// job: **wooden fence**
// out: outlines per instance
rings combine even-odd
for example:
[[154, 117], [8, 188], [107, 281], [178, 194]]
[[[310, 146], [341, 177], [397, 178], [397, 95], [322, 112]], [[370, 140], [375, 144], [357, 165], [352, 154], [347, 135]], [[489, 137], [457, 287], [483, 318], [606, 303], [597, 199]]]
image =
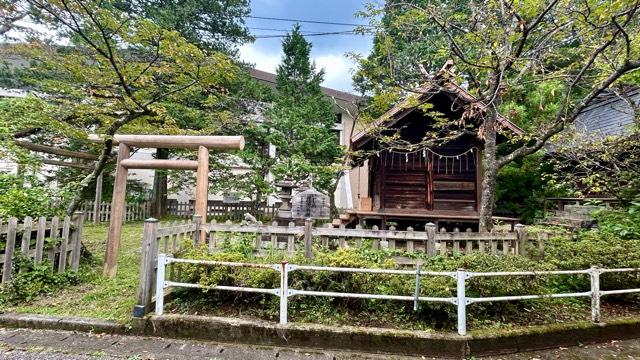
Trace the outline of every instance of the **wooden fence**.
[[41, 262], [46, 258], [51, 265], [53, 271], [63, 272], [68, 269], [77, 270], [79, 265], [84, 214], [83, 212], [76, 212], [73, 219], [68, 216], [61, 219], [57, 217], [49, 219], [41, 217], [37, 220], [27, 217], [20, 223], [17, 218], [0, 219], [0, 263], [2, 267], [2, 283], [12, 280], [12, 269], [14, 260], [19, 253], [25, 254], [37, 263]]
[[[134, 316], [141, 317], [152, 310], [152, 304], [155, 300], [157, 263], [158, 253], [175, 255], [180, 252], [185, 241], [192, 241], [196, 243], [205, 243], [211, 252], [218, 251], [224, 244], [224, 234], [243, 233], [254, 237], [254, 245], [257, 252], [276, 249], [292, 253], [297, 250], [304, 250], [305, 254], [309, 254], [314, 241], [329, 248], [342, 248], [370, 246], [374, 249], [383, 249], [396, 250], [400, 253], [424, 252], [430, 255], [449, 255], [455, 253], [483, 252], [498, 255], [527, 255], [527, 249], [535, 248], [543, 255], [545, 241], [548, 237], [547, 233], [529, 234], [524, 225], [516, 225], [516, 232], [496, 232], [486, 233], [437, 231], [434, 224], [427, 224], [424, 231], [414, 231], [410, 228], [406, 231], [397, 231], [392, 227], [388, 230], [358, 228], [354, 229], [322, 227], [313, 227], [310, 221], [303, 226], [296, 226], [293, 222], [286, 226], [278, 226], [275, 222], [270, 225], [246, 225], [234, 224], [230, 221], [220, 224], [214, 220], [206, 224], [201, 224], [200, 216], [194, 216], [192, 221], [173, 222], [160, 224], [154, 219], [145, 220], [144, 229], [140, 278], [137, 304], [134, 309]], [[171, 263], [167, 269], [166, 280], [171, 281], [180, 281], [180, 275]]]
[[393, 226], [386, 230], [379, 230], [376, 225], [370, 229], [363, 229], [358, 226], [354, 229], [338, 228], [333, 228], [328, 223], [324, 227], [296, 226], [293, 222], [286, 226], [278, 226], [276, 222], [269, 225], [246, 225], [234, 224], [229, 221], [222, 225], [214, 221], [203, 226], [209, 234], [209, 246], [212, 250], [220, 246], [220, 235], [226, 233], [243, 233], [256, 234], [255, 250], [274, 249], [286, 250], [292, 254], [296, 249], [296, 241], [302, 239], [304, 245], [305, 231], [309, 234], [309, 241], [318, 240], [322, 246], [333, 248], [362, 247], [365, 239], [371, 239], [371, 248], [376, 249], [400, 250], [408, 253], [423, 252], [429, 255], [461, 253], [484, 252], [496, 255], [527, 255], [527, 248], [535, 247], [542, 255], [544, 251], [544, 242], [548, 237], [548, 233], [528, 234], [525, 225], [516, 225], [516, 231], [510, 232], [499, 232], [481, 233], [468, 231], [462, 232], [458, 231], [446, 232], [443, 228], [438, 232], [434, 224], [427, 224], [424, 231], [414, 231], [411, 227], [406, 231], [397, 231]]
[[[81, 204], [78, 210], [83, 212], [85, 215], [85, 220], [95, 223], [105, 222], [109, 222], [111, 218], [111, 203], [104, 202], [100, 203], [98, 208], [95, 207], [95, 203], [92, 201], [88, 201]], [[125, 210], [124, 221], [143, 221], [151, 216], [151, 204], [147, 201], [142, 203], [134, 203], [126, 204]]]
[[[254, 209], [254, 204], [248, 202], [244, 202], [233, 204], [224, 203], [219, 201], [209, 201], [207, 205], [207, 217], [214, 218], [220, 221], [228, 220], [237, 221], [243, 221], [245, 213], [249, 213], [260, 219], [273, 219], [280, 205], [270, 205], [262, 204], [258, 206], [257, 210]], [[191, 218], [194, 214], [194, 203], [190, 202], [184, 202], [170, 201], [168, 205], [167, 214], [180, 217]]]
[[[199, 217], [195, 216], [193, 221], [175, 221], [161, 224], [155, 219], [149, 219], [145, 221], [144, 228], [142, 248], [142, 253], [137, 305], [134, 308], [134, 316], [139, 318], [150, 311], [155, 293], [157, 262], [158, 253], [171, 254], [175, 254], [182, 250], [185, 241], [193, 241], [197, 242], [201, 234], [201, 227]], [[174, 280], [179, 278], [179, 274], [175, 273], [172, 265], [169, 269], [167, 278]]]

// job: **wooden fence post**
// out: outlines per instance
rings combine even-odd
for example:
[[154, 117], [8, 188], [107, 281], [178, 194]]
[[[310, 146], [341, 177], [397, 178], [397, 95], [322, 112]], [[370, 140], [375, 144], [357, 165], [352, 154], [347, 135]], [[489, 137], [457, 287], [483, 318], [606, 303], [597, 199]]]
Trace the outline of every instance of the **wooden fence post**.
[[517, 224], [516, 223], [515, 228], [517, 235], [518, 251], [518, 255], [520, 255], [525, 256], [527, 253], [526, 248], [526, 244], [528, 237], [526, 226], [522, 224]]
[[[338, 239], [338, 247], [341, 248], [346, 248], [347, 246], [347, 241], [345, 237], [344, 236], [340, 236]], [[345, 224], [341, 224], [339, 227], [340, 230], [345, 230], [346, 227]]]
[[67, 262], [68, 249], [69, 241], [69, 237], [71, 224], [71, 220], [69, 216], [65, 216], [63, 222], [63, 226], [61, 238], [60, 252], [59, 255], [58, 272], [64, 272], [66, 268]]
[[51, 248], [48, 250], [47, 257], [48, 261], [49, 259], [50, 264], [49, 264], [52, 270], [55, 268], [56, 249], [58, 248], [58, 241], [59, 221], [59, 217], [53, 217], [51, 220], [50, 240], [52, 244]]
[[29, 252], [30, 243], [33, 221], [33, 219], [29, 216], [28, 216], [24, 218], [23, 223], [23, 230], [21, 246], [21, 252], [26, 255], [28, 256]]
[[46, 228], [46, 217], [40, 217], [38, 221], [36, 240], [35, 257], [35, 262], [38, 263], [42, 262], [43, 256], [44, 247], [44, 243]]
[[[372, 250], [379, 250], [380, 248], [380, 241], [379, 237], [377, 237], [372, 240]], [[379, 229], [377, 225], [375, 225], [371, 227], [373, 231], [378, 231]]]
[[313, 223], [312, 219], [308, 218], [306, 220], [305, 218], [304, 233], [304, 254], [305, 258], [309, 259], [313, 259], [312, 240], [312, 229]]
[[[414, 251], [414, 241], [410, 239], [407, 239], [406, 242], [406, 249], [408, 253], [413, 253]], [[410, 232], [411, 233], [415, 230], [411, 227], [407, 227], [407, 234], [408, 236]], [[413, 236], [413, 234], [410, 235]]]
[[435, 224], [430, 222], [426, 224], [425, 229], [427, 236], [427, 242], [426, 251], [428, 256], [435, 256], [436, 254], [436, 244], [435, 240], [436, 236], [436, 232], [437, 228]]
[[[295, 252], [295, 248], [294, 235], [290, 234], [287, 237], [287, 249], [290, 256], [294, 254]], [[295, 227], [295, 223], [294, 222], [290, 222], [289, 221], [288, 226], [290, 229]]]
[[[364, 238], [360, 237], [355, 240], [355, 245], [358, 249], [362, 247], [363, 239]], [[357, 230], [362, 230], [362, 225], [359, 224], [355, 226], [356, 231]], [[393, 246], [394, 246], [393, 248], [395, 249], [395, 241], [394, 239]], [[389, 244], [389, 248], [391, 249], [391, 241]]]
[[538, 248], [540, 255], [540, 256], [544, 257], [545, 253], [545, 243], [548, 241], [549, 237], [549, 233], [547, 232], [543, 232], [538, 235]]
[[195, 231], [194, 231], [192, 239], [193, 239], [194, 245], [198, 246], [201, 242], [201, 240], [204, 244], [204, 236], [202, 236], [203, 232], [201, 230], [202, 221], [203, 217], [202, 216], [198, 214], [199, 215], [193, 215], [193, 221], [195, 225]]
[[217, 223], [215, 219], [212, 219], [210, 223], [211, 225], [209, 232], [209, 242], [208, 246], [210, 252], [214, 252], [217, 246], [216, 242], [216, 236], [215, 231], [211, 228]]
[[78, 270], [81, 254], [81, 248], [83, 232], [83, 226], [85, 217], [85, 213], [80, 211], [76, 211], [74, 221], [75, 228], [72, 234], [72, 242], [71, 267], [74, 271]]
[[15, 247], [16, 234], [17, 226], [17, 218], [14, 217], [9, 219], [8, 225], [7, 238], [5, 249], [3, 269], [2, 279], [2, 283], [10, 281], [12, 277], [12, 265], [13, 255]]
[[[278, 238], [277, 234], [271, 233], [270, 236], [271, 246], [272, 250], [277, 250], [278, 248]], [[278, 226], [278, 222], [277, 221], [273, 221], [271, 225], [272, 227], [276, 227]]]
[[[388, 239], [387, 244], [388, 244], [387, 247], [389, 250], [395, 250], [396, 246], [396, 240], [394, 239]], [[391, 232], [395, 232], [396, 231], [396, 227], [394, 226], [390, 226], [388, 230]], [[408, 246], [408, 243], [407, 244]]]
[[137, 304], [134, 309], [134, 316], [139, 315], [141, 311], [143, 316], [150, 311], [151, 307], [153, 291], [155, 284], [154, 270], [157, 253], [157, 246], [158, 220], [151, 218], [144, 221], [144, 228], [142, 250], [141, 266], [137, 299]]

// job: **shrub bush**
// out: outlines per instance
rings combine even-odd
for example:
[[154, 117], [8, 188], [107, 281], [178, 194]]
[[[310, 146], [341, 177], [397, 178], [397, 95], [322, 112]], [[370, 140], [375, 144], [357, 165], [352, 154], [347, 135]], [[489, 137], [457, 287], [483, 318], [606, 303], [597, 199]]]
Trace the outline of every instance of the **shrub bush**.
[[[289, 306], [290, 316], [298, 321], [333, 322], [348, 316], [354, 321], [354, 314], [367, 314], [366, 318], [355, 317], [355, 322], [392, 322], [415, 328], [451, 328], [455, 326], [456, 308], [451, 304], [421, 302], [418, 312], [413, 311], [413, 303], [384, 300], [367, 300], [347, 298], [322, 298], [298, 296], [290, 298]], [[412, 296], [415, 288], [414, 276], [382, 274], [371, 274], [297, 270], [289, 274], [289, 288], [319, 291], [398, 295]], [[208, 286], [220, 285], [265, 288], [279, 288], [279, 274], [275, 270], [219, 266], [206, 266], [187, 264], [176, 264], [174, 271], [180, 271], [182, 280]], [[523, 257], [498, 257], [488, 254], [475, 254], [468, 256], [436, 257], [415, 256], [424, 263], [423, 270], [452, 271], [462, 268], [472, 271], [502, 271], [547, 270], [554, 268], [549, 264], [537, 262]], [[313, 264], [318, 266], [397, 269], [402, 268], [384, 251], [375, 251], [367, 249], [340, 249], [330, 252], [322, 252], [319, 248], [313, 261], [306, 260], [300, 252], [287, 260], [295, 264]], [[467, 296], [501, 296], [531, 294], [543, 294], [548, 292], [549, 279], [519, 276], [504, 278], [472, 278], [467, 283]], [[286, 258], [282, 253], [272, 253], [264, 257], [254, 257], [252, 250], [252, 237], [240, 236], [234, 246], [226, 242], [221, 253], [208, 253], [206, 247], [186, 246], [183, 256], [192, 259], [275, 264]], [[204, 295], [217, 306], [230, 303], [235, 307], [249, 307], [260, 316], [276, 319], [279, 309], [279, 300], [276, 296], [214, 291]], [[440, 297], [455, 297], [456, 286], [454, 278], [443, 276], [425, 276], [421, 278], [420, 290], [421, 296]], [[511, 304], [503, 303], [474, 304], [469, 310], [470, 316], [483, 321], [497, 314], [508, 317], [530, 304], [526, 301]], [[188, 297], [178, 301], [194, 302], [193, 291]]]
[[631, 239], [640, 240], [640, 201], [634, 201], [626, 208], [614, 210], [606, 209], [598, 211], [594, 214], [596, 220], [603, 237], [618, 237], [622, 239]]
[[83, 280], [84, 274], [81, 272], [68, 271], [63, 273], [59, 273], [51, 269], [51, 265], [46, 261], [37, 264], [30, 258], [18, 253], [14, 259], [12, 272], [13, 276], [11, 281], [5, 283], [0, 286], [0, 304], [14, 304], [20, 302], [27, 302], [32, 300], [38, 295], [52, 293], [64, 286], [78, 284]]
[[0, 174], [0, 217], [16, 217], [21, 218], [27, 216], [37, 217], [38, 216], [48, 216], [59, 215], [62, 211], [61, 205], [57, 206], [51, 202], [59, 195], [32, 176], [17, 176], [10, 174]]

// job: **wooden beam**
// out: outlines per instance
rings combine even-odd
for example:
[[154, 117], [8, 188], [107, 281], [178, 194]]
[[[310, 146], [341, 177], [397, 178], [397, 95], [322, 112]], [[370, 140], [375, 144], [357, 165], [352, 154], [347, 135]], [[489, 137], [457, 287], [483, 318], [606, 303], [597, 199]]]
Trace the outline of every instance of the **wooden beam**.
[[130, 155], [130, 148], [127, 144], [119, 144], [115, 179], [113, 191], [108, 237], [105, 256], [104, 269], [104, 275], [110, 278], [115, 278], [117, 271], [117, 264], [121, 233], [125, 207], [126, 185], [128, 172], [127, 168], [121, 165], [122, 161], [128, 159]]
[[242, 150], [244, 147], [244, 137], [240, 136], [192, 136], [170, 135], [114, 135], [114, 140], [120, 143], [124, 143], [132, 147], [147, 148], [175, 148], [198, 149], [201, 145], [208, 149], [229, 150]]
[[82, 169], [87, 170], [91, 170], [95, 168], [93, 166], [76, 163], [61, 161], [46, 159], [42, 159], [42, 163], [50, 165], [60, 166], [67, 167]]
[[84, 159], [91, 160], [98, 160], [98, 155], [61, 149], [49, 146], [36, 144], [29, 142], [25, 141], [15, 140], [16, 144], [22, 147], [32, 151], [63, 156], [74, 158]]
[[192, 160], [172, 160], [160, 159], [146, 160], [130, 159], [126, 159], [121, 162], [121, 166], [122, 166], [128, 169], [163, 169], [186, 170], [198, 170], [198, 161]]

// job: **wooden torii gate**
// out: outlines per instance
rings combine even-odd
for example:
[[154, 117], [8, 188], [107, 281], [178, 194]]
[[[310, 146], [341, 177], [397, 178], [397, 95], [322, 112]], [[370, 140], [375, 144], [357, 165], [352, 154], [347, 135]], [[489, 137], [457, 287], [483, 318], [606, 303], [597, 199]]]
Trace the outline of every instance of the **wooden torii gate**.
[[[244, 146], [244, 138], [240, 136], [196, 136], [164, 135], [115, 135], [113, 141], [118, 144], [118, 154], [111, 210], [111, 216], [105, 258], [104, 275], [108, 277], [115, 277], [117, 270], [117, 259], [121, 238], [121, 233], [125, 206], [126, 184], [129, 169], [162, 169], [195, 170], [196, 174], [195, 215], [200, 215], [205, 223], [207, 213], [209, 162], [209, 150], [242, 150]], [[132, 147], [143, 148], [165, 148], [198, 149], [198, 160], [162, 160], [158, 159], [146, 160], [129, 159]]]

